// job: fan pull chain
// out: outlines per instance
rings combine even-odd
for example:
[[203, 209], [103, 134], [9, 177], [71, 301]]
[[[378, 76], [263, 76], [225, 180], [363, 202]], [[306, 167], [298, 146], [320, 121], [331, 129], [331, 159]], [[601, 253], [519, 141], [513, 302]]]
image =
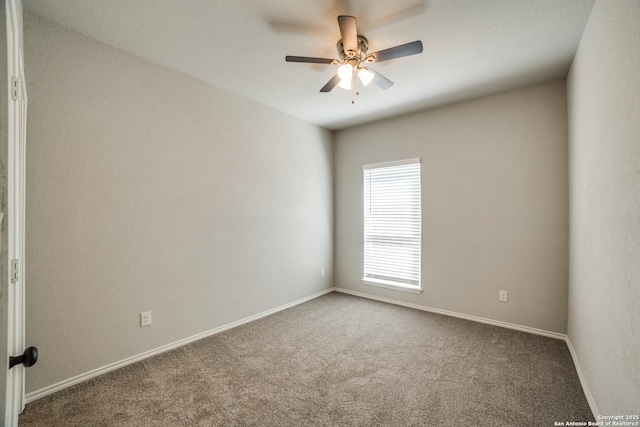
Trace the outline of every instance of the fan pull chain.
[[359, 96], [359, 91], [357, 90], [357, 86], [359, 82], [359, 79], [357, 74], [356, 67], [354, 67], [352, 73], [352, 101], [352, 105], [355, 104], [355, 96]]

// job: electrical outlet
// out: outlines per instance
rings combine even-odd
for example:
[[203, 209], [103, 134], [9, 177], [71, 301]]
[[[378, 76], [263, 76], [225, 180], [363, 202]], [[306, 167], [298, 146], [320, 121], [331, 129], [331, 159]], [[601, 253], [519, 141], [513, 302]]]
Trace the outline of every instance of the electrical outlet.
[[151, 325], [152, 321], [151, 311], [147, 311], [149, 312], [144, 312], [140, 314], [140, 326], [142, 327], [146, 326]]
[[325, 276], [325, 270], [323, 267], [320, 271], [320, 276], [323, 277]]
[[500, 290], [499, 293], [499, 301], [503, 302], [507, 302], [508, 300], [508, 292], [505, 290]]

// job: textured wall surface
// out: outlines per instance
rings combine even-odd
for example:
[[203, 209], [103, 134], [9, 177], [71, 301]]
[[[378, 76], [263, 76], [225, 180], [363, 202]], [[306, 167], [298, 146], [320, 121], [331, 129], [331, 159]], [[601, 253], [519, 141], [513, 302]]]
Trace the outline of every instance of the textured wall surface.
[[[333, 285], [332, 133], [111, 47], [27, 13], [25, 19], [26, 69], [29, 97], [27, 180], [27, 342], [40, 348], [40, 362], [26, 373], [28, 393], [108, 364], [314, 294]], [[139, 313], [151, 310], [154, 324], [139, 328]], [[327, 276], [320, 277], [320, 268], [326, 268]]]
[[[335, 147], [336, 258], [336, 286], [356, 291], [431, 307], [562, 333], [566, 332], [568, 263], [568, 199], [566, 90], [564, 80], [337, 132]], [[362, 164], [421, 157], [422, 166], [422, 279], [424, 292], [419, 295], [363, 285], [363, 229]], [[509, 290], [509, 303], [498, 302], [499, 289]]]
[[640, 48], [640, 1], [634, 0], [596, 1], [568, 78], [571, 201], [569, 317], [568, 333], [579, 359], [581, 367], [599, 412], [604, 415], [640, 414]]

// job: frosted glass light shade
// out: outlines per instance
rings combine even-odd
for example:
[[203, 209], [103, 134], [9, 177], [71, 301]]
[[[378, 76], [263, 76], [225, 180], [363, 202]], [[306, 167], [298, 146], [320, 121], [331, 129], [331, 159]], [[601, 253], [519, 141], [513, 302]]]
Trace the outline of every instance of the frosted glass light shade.
[[338, 86], [346, 90], [351, 90], [351, 83], [352, 83], [351, 79], [347, 80], [343, 79], [338, 84]]
[[348, 80], [346, 81], [351, 81], [353, 68], [350, 64], [344, 64], [338, 68], [338, 72], [337, 73], [341, 80], [343, 81]]
[[366, 68], [359, 68], [358, 71], [358, 75], [363, 85], [366, 86], [372, 81], [375, 75], [375, 74], [368, 69]]

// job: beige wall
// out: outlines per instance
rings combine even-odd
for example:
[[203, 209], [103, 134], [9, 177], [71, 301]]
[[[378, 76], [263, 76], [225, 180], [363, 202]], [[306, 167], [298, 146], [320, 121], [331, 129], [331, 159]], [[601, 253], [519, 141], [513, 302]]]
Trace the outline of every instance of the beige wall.
[[[566, 92], [564, 80], [337, 132], [335, 143], [335, 197], [336, 217], [335, 250], [336, 286], [385, 298], [561, 333], [566, 332], [567, 312], [568, 248], [568, 205]], [[422, 276], [424, 292], [419, 295], [362, 285], [363, 259], [362, 164], [420, 157], [422, 162], [422, 215], [423, 219]], [[503, 304], [497, 300], [500, 288], [509, 291], [509, 301]]]
[[[27, 342], [40, 349], [40, 361], [27, 372], [27, 392], [33, 391], [108, 364], [296, 300], [329, 288], [333, 282], [332, 133], [98, 42], [27, 13], [25, 17], [26, 68], [29, 96], [26, 221], [27, 237]], [[153, 312], [153, 325], [139, 328], [139, 312]], [[320, 277], [320, 268], [326, 268], [327, 276]]]
[[568, 78], [571, 202], [569, 320], [568, 334], [578, 356], [580, 365], [599, 412], [604, 415], [640, 413], [640, 48], [640, 0], [600, 0], [595, 3]]

